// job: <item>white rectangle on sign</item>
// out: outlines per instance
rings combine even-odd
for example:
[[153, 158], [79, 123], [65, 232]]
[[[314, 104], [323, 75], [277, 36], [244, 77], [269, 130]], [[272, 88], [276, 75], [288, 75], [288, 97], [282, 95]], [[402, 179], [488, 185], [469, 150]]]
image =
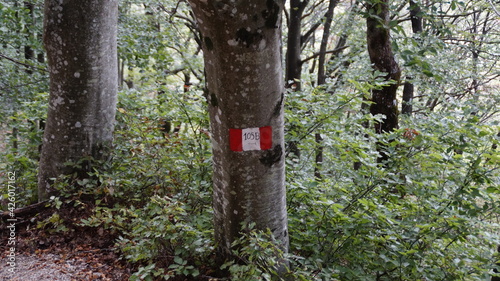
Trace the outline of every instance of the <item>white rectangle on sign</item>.
[[242, 145], [243, 151], [254, 150], [261, 150], [260, 143], [260, 129], [258, 128], [245, 128], [247, 129], [242, 129]]

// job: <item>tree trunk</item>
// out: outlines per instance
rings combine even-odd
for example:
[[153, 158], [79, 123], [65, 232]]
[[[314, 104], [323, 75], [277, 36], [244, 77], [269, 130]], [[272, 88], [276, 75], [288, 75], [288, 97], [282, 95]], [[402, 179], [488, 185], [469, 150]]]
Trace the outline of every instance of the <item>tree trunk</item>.
[[[407, 76], [404, 85], [403, 89], [402, 106], [402, 114], [412, 115], [413, 109], [412, 103], [414, 96], [414, 85], [409, 81], [413, 78], [411, 76]], [[419, 4], [412, 0], [409, 0], [410, 8], [410, 18], [412, 27], [412, 31], [414, 34], [421, 33], [423, 30], [421, 11]]]
[[[301, 33], [302, 19], [303, 12], [308, 4], [309, 0], [290, 0], [290, 8], [289, 12], [290, 16], [288, 27], [286, 62], [285, 73], [286, 87], [294, 91], [300, 91], [302, 87], [301, 79], [302, 65], [301, 57], [302, 37]], [[301, 153], [297, 141], [288, 141], [286, 144], [287, 156], [289, 152], [298, 159]], [[290, 130], [295, 129], [292, 126]]]
[[[390, 15], [388, 7], [388, 0], [373, 0], [373, 2], [368, 1], [367, 9], [368, 13], [367, 22], [367, 41], [368, 51], [373, 68], [381, 72], [386, 73], [384, 77], [389, 84], [378, 89], [372, 90], [372, 104], [370, 107], [370, 113], [374, 115], [381, 114], [386, 118], [380, 122], [375, 122], [375, 131], [380, 134], [391, 131], [398, 128], [398, 113], [396, 95], [398, 87], [400, 81], [401, 71], [396, 61], [392, 50], [390, 38], [389, 21]], [[386, 160], [388, 156], [381, 150], [381, 161]]]
[[404, 85], [403, 89], [402, 104], [402, 108], [401, 113], [404, 114], [411, 115], [413, 112], [413, 107], [412, 103], [414, 96], [414, 87], [413, 83], [409, 82], [412, 78], [411, 76], [407, 76]]
[[323, 32], [322, 39], [320, 46], [319, 56], [318, 63], [318, 86], [322, 85], [326, 83], [326, 53], [330, 36], [330, 31], [333, 18], [334, 9], [338, 3], [338, 0], [330, 0], [327, 12], [325, 15], [324, 20], [325, 20]]
[[416, 2], [413, 0], [409, 0], [410, 6], [410, 18], [412, 27], [412, 31], [414, 34], [423, 32], [423, 20], [422, 18], [420, 4]]
[[[500, 281], [500, 277], [496, 276], [492, 276], [491, 279], [491, 281]], [[500, 255], [500, 245], [498, 245], [497, 247], [497, 251]], [[494, 268], [494, 273], [498, 274], [500, 273], [499, 270], [495, 269]], [[497, 261], [496, 266], [500, 267], [500, 262], [498, 262]]]
[[[300, 91], [302, 88], [302, 62], [300, 58], [302, 50], [302, 35], [301, 31], [302, 23], [302, 16], [306, 7], [310, 0], [290, 0], [290, 19], [288, 22], [288, 35], [286, 53], [286, 60], [285, 75], [286, 87], [294, 91]], [[298, 141], [293, 140], [286, 143], [287, 156], [289, 152], [298, 159], [300, 158], [300, 150], [298, 146]], [[292, 125], [289, 129], [294, 131], [295, 127]]]
[[[320, 48], [318, 62], [318, 73], [317, 82], [319, 86], [326, 84], [326, 55], [328, 44], [330, 36], [330, 31], [333, 18], [334, 9], [338, 3], [338, 0], [330, 0], [329, 3], [328, 9], [325, 15], [324, 20], [325, 20], [321, 44], [320, 43]], [[324, 148], [322, 142], [322, 138], [320, 133], [315, 133], [316, 148], [315, 165], [314, 175], [317, 180], [321, 180], [322, 176], [321, 169], [324, 157], [323, 156]]]
[[396, 104], [396, 93], [400, 79], [401, 71], [394, 57], [390, 40], [389, 19], [388, 0], [376, 1], [372, 4], [368, 5], [368, 11], [375, 11], [376, 14], [368, 15], [367, 22], [367, 42], [370, 59], [374, 69], [387, 74], [383, 77], [390, 84], [378, 89], [373, 90], [372, 97], [372, 103], [370, 111], [373, 115], [380, 114], [384, 115], [385, 119], [381, 122], [376, 123], [375, 128], [377, 133], [389, 132], [398, 127], [398, 114]]
[[301, 78], [302, 64], [300, 56], [301, 54], [301, 35], [302, 15], [305, 8], [307, 6], [308, 0], [300, 1], [302, 0], [290, 0], [290, 17], [288, 29], [287, 49], [286, 58], [286, 70], [285, 77], [287, 85], [286, 86], [296, 91], [300, 91], [301, 87]]
[[284, 120], [283, 116], [284, 88], [282, 77], [281, 50], [281, 13], [284, 5], [281, 1], [257, 0], [240, 2], [224, 1], [214, 2], [199, 0], [189, 0], [190, 4], [198, 23], [202, 35], [213, 149], [214, 185], [213, 199], [215, 234], [220, 259], [231, 258], [231, 245], [240, 235], [242, 224], [253, 222], [259, 230], [270, 229], [282, 250], [287, 251], [288, 240], [284, 174]]
[[39, 201], [45, 200], [56, 191], [52, 187], [52, 179], [62, 175], [77, 174], [81, 177], [87, 177], [87, 172], [92, 171], [91, 160], [78, 167], [65, 165], [66, 162], [78, 162], [83, 159], [98, 160], [108, 160], [115, 118], [118, 80], [116, 45], [118, 0], [101, 1], [97, 0], [67, 1], [45, 0], [44, 39], [50, 73], [50, 94], [47, 120], [43, 140], [38, 179]]
[[[27, 24], [26, 26], [27, 32], [26, 36], [29, 43], [31, 35], [30, 33], [33, 32], [29, 29], [33, 28], [34, 22], [35, 21], [34, 16], [34, 6], [33, 4], [26, 1], [24, 3], [24, 7], [28, 12], [28, 13], [31, 18], [31, 23], [33, 24]], [[33, 48], [29, 45], [25, 45], [24, 48], [24, 58], [25, 58], [27, 62], [31, 60], [34, 60], [35, 56], [35, 54]], [[29, 74], [32, 74], [33, 72], [32, 68], [27, 67], [25, 71]]]

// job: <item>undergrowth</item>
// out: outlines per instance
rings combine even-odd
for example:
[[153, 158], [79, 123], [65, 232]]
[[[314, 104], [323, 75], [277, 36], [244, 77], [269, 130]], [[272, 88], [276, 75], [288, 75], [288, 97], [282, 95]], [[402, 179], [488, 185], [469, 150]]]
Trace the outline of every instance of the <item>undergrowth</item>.
[[[91, 197], [93, 209], [77, 223], [80, 227], [102, 228], [116, 235], [115, 247], [128, 262], [136, 265], [137, 270], [130, 280], [278, 280], [276, 269], [284, 264], [288, 267], [281, 276], [289, 280], [487, 280], [494, 269], [496, 245], [500, 243], [498, 230], [500, 157], [497, 148], [496, 125], [481, 123], [477, 116], [458, 111], [446, 111], [421, 119], [403, 118], [401, 129], [381, 137], [374, 134], [364, 125], [374, 120], [361, 112], [362, 96], [332, 96], [316, 91], [314, 97], [324, 110], [311, 111], [310, 103], [292, 97], [287, 104], [287, 142], [294, 141], [300, 154], [287, 153], [287, 193], [290, 240], [290, 249], [287, 254], [276, 248], [269, 233], [255, 230], [245, 231], [235, 245], [235, 260], [218, 267], [215, 262], [211, 201], [211, 152], [207, 117], [202, 95], [194, 91], [179, 100], [172, 91], [159, 98], [145, 97], [133, 90], [121, 92], [117, 115], [113, 161], [100, 164], [108, 166], [102, 173], [95, 172], [91, 180], [75, 181], [70, 178], [60, 180], [61, 198], [52, 198], [52, 204], [62, 206], [70, 200], [75, 207]], [[325, 160], [321, 166], [322, 180], [314, 178], [314, 156], [316, 144], [310, 133], [311, 127], [323, 133]], [[54, 214], [40, 226], [60, 232], [70, 231], [62, 218]], [[377, 163], [377, 143], [383, 143], [390, 160], [386, 163]], [[35, 193], [35, 187], [20, 180], [18, 184], [25, 194]], [[24, 151], [18, 147], [15, 155], [29, 158], [36, 165], [36, 157], [30, 156], [27, 145]], [[32, 147], [37, 145], [38, 139], [33, 137]], [[13, 167], [25, 165], [18, 160]], [[14, 157], [12, 151], [6, 151], [8, 157]], [[28, 172], [19, 178], [31, 178]]]

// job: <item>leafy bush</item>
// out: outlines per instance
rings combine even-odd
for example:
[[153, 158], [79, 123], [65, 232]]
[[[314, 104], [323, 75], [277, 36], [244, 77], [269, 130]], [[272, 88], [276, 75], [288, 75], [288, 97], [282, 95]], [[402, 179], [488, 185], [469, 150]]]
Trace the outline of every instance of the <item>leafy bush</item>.
[[[327, 159], [322, 163], [323, 175], [322, 181], [312, 178], [311, 170], [303, 167], [312, 164], [314, 151], [306, 146], [301, 147], [301, 154], [312, 158], [289, 161], [288, 178], [289, 222], [292, 254], [302, 257], [299, 268], [311, 268], [310, 280], [324, 280], [330, 278], [348, 280], [484, 280], [491, 268], [494, 249], [498, 242], [498, 175], [499, 163], [493, 159], [498, 153], [493, 147], [498, 142], [496, 129], [489, 124], [481, 123], [478, 117], [456, 109], [450, 105], [449, 110], [429, 116], [424, 119], [406, 119], [402, 124], [403, 129], [381, 136], [374, 135], [371, 130], [359, 125], [368, 120], [361, 116], [350, 116], [343, 111], [329, 111], [333, 114], [322, 124], [324, 149]], [[383, 142], [391, 159], [386, 163], [377, 165], [377, 153], [372, 144]], [[342, 97], [329, 97], [329, 108], [339, 108]], [[353, 164], [358, 161], [363, 163], [358, 170]], [[347, 108], [357, 105], [354, 101]], [[293, 113], [289, 112], [289, 118], [293, 118]]]
[[[43, 128], [43, 120], [45, 120], [48, 97], [48, 93], [41, 93], [34, 95], [29, 100], [24, 101], [17, 105], [17, 110], [8, 115], [5, 125], [0, 127], [4, 134], [3, 143], [4, 148], [0, 153], [3, 160], [0, 166], [2, 170], [16, 173], [16, 179], [15, 183], [16, 191], [17, 206], [25, 206], [37, 202], [37, 171], [40, 148], [42, 142]], [[0, 185], [6, 188], [7, 182], [6, 177], [0, 177]]]
[[[133, 90], [121, 92], [118, 109], [113, 162], [107, 172], [94, 175], [101, 184], [93, 194], [100, 194], [100, 198], [92, 216], [82, 221], [83, 225], [96, 227], [101, 226], [118, 230], [121, 235], [116, 244], [127, 260], [141, 265], [131, 279], [152, 280], [156, 278], [169, 278], [176, 275], [196, 277], [202, 265], [209, 264], [207, 256], [213, 251], [212, 231], [212, 217], [210, 205], [211, 182], [210, 177], [211, 173], [209, 140], [205, 132], [206, 115], [199, 103], [200, 98], [196, 92], [182, 101], [176, 100], [174, 91], [167, 93], [157, 99]], [[175, 133], [162, 131], [164, 116], [162, 112], [165, 107], [173, 108], [170, 119], [182, 125], [180, 131]]]

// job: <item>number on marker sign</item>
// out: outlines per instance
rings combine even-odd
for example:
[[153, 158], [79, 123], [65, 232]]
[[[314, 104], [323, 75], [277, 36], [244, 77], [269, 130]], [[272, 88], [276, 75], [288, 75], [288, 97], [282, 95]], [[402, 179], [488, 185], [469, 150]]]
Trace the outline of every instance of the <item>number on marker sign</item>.
[[229, 129], [229, 135], [230, 149], [233, 151], [239, 151], [262, 150], [266, 150], [271, 148], [272, 144], [272, 126], [267, 126], [258, 128], [233, 129]]

